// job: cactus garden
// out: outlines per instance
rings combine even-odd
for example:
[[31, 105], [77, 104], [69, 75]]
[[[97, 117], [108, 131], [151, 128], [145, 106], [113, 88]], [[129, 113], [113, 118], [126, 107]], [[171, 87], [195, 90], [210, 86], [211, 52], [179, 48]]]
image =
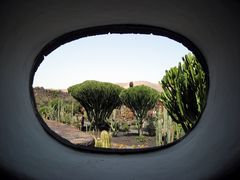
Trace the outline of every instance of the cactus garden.
[[207, 84], [206, 75], [196, 57], [191, 52], [183, 57], [178, 66], [167, 69], [162, 79], [159, 79], [159, 84], [154, 87], [143, 82], [139, 84], [135, 82], [128, 82], [128, 86], [124, 87], [120, 84], [90, 80], [70, 86], [67, 90], [53, 90], [41, 88], [34, 88], [35, 101], [39, 113], [47, 125], [54, 131], [65, 139], [72, 143], [99, 148], [130, 149], [145, 148], [165, 145], [173, 142], [179, 139], [188, 133], [196, 124], [206, 104], [207, 90]]

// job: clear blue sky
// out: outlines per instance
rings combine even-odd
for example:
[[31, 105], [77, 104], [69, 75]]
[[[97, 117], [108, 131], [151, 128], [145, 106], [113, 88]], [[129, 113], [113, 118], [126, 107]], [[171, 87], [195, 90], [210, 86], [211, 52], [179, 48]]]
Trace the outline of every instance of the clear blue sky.
[[159, 82], [165, 73], [165, 70], [178, 65], [184, 55], [190, 52], [188, 49], [181, 44], [175, 41], [165, 37], [152, 35], [132, 34], [106, 34], [82, 38], [63, 45], [54, 51], [46, 57], [39, 67], [34, 77], [33, 87], [40, 86], [40, 87], [56, 89], [66, 89], [70, 86], [88, 80], [96, 80], [116, 83], [114, 82], [146, 81], [157, 83]]

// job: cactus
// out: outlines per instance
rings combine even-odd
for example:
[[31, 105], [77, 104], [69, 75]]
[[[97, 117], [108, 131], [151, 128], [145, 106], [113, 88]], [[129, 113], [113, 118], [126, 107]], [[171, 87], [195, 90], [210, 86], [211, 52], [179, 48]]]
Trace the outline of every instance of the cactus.
[[[173, 119], [169, 115], [166, 109], [164, 108], [161, 114], [159, 112], [158, 116], [158, 120], [156, 122], [156, 146], [164, 145], [172, 142], [175, 140], [180, 138], [184, 133], [182, 127], [176, 123], [171, 120]], [[163, 138], [164, 140], [161, 139]]]
[[187, 54], [183, 59], [183, 64], [179, 63], [179, 67], [174, 67], [167, 71], [165, 75], [161, 81], [164, 91], [161, 95], [161, 100], [169, 113], [169, 114], [174, 121], [182, 126], [186, 134], [189, 130], [195, 123], [198, 119], [206, 103], [207, 82], [205, 73], [203, 70], [201, 65], [193, 54]]
[[113, 112], [110, 117], [106, 119], [107, 122], [110, 128], [110, 130], [113, 136], [117, 136], [117, 135], [119, 131], [119, 122], [118, 122], [115, 120], [116, 116], [116, 109], [114, 109]]
[[159, 118], [156, 123], [156, 146], [161, 146], [162, 144], [162, 121], [161, 123], [162, 119], [160, 120]]
[[71, 113], [72, 119], [74, 116], [74, 102], [72, 100]]
[[163, 112], [163, 128], [165, 132], [167, 131], [168, 127], [169, 123], [168, 125], [168, 114], [166, 109], [164, 107]]
[[56, 101], [58, 102], [57, 111], [57, 121], [60, 121], [60, 100]]
[[111, 148], [111, 136], [108, 132], [104, 130], [104, 131], [101, 132], [100, 137], [101, 138], [95, 138], [94, 136], [95, 142], [95, 147], [107, 148]]
[[95, 140], [95, 147], [102, 147], [102, 142], [100, 138], [94, 138]]
[[111, 148], [111, 138], [108, 132], [104, 130], [105, 131], [102, 131], [100, 136], [102, 143], [102, 147], [105, 148]]

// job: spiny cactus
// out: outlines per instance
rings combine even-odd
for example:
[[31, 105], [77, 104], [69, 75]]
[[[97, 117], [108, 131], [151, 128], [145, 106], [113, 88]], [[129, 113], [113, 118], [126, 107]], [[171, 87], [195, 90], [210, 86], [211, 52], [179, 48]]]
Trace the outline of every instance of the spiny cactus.
[[102, 143], [102, 147], [105, 148], [111, 148], [111, 137], [108, 132], [104, 130], [105, 131], [102, 131], [100, 136]]
[[163, 109], [163, 112], [158, 114], [158, 119], [156, 122], [156, 146], [164, 145], [169, 143], [173, 142], [173, 141], [178, 139], [184, 135], [182, 127], [177, 124], [178, 123], [173, 122], [166, 109]]
[[95, 140], [95, 147], [102, 147], [102, 142], [100, 138], [94, 138]]
[[156, 146], [161, 146], [162, 144], [162, 123], [160, 119], [158, 119], [156, 123]]
[[205, 72], [203, 70], [201, 65], [193, 54], [190, 53], [183, 58], [183, 64], [179, 63], [179, 67], [174, 67], [167, 71], [165, 75], [161, 81], [164, 92], [162, 93], [160, 98], [172, 119], [177, 123], [181, 124], [186, 134], [195, 123], [198, 119], [206, 103], [207, 84]]
[[110, 130], [113, 136], [117, 136], [117, 135], [119, 131], [119, 123], [120, 122], [116, 121], [116, 110], [115, 108], [109, 118], [108, 117], [106, 121], [108, 122], [110, 129]]
[[111, 148], [111, 136], [108, 132], [104, 130], [104, 131], [101, 132], [100, 137], [101, 138], [94, 138], [95, 140], [95, 147], [107, 148]]

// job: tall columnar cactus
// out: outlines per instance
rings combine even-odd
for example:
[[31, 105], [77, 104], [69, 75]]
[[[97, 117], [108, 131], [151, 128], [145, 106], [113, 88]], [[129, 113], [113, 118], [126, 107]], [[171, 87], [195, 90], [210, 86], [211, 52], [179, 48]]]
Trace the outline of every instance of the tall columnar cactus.
[[57, 120], [60, 121], [60, 111], [61, 105], [60, 104], [60, 100], [57, 100], [58, 104], [57, 111], [57, 116], [58, 116]]
[[166, 109], [164, 107], [163, 112], [163, 128], [165, 132], [167, 131], [168, 127], [169, 123], [168, 125], [168, 114]]
[[168, 143], [170, 143], [174, 141], [174, 133], [175, 135], [174, 122], [172, 120], [171, 116], [168, 115], [168, 137], [169, 135], [168, 139]]
[[74, 102], [72, 102], [71, 111], [71, 115], [73, 119], [74, 116]]
[[116, 110], [115, 108], [109, 118], [107, 118], [107, 122], [109, 125], [112, 137], [113, 136], [117, 136], [117, 135], [119, 131], [119, 123], [116, 119]]
[[205, 72], [203, 70], [201, 65], [193, 54], [190, 53], [183, 57], [183, 64], [180, 62], [178, 67], [174, 67], [167, 71], [161, 82], [164, 91], [161, 95], [161, 101], [163, 102], [164, 106], [167, 110], [173, 121], [181, 125], [186, 133], [195, 123], [198, 119], [202, 111], [205, 106], [206, 102], [207, 84]]
[[162, 131], [164, 138], [164, 144], [169, 143], [170, 143], [171, 139], [171, 133], [170, 128], [171, 130], [171, 125], [172, 125], [170, 121], [171, 120], [166, 109], [164, 107], [163, 112], [163, 127]]
[[168, 114], [167, 110], [165, 109], [163, 109], [162, 113], [157, 115], [158, 119], [156, 122], [156, 146], [164, 145], [172, 142], [177, 139], [179, 139], [182, 135], [183, 137], [182, 128], [182, 127], [177, 124], [178, 123], [173, 122], [171, 117]]
[[174, 140], [176, 140], [183, 136], [184, 136], [184, 132], [181, 126], [178, 125], [180, 124], [174, 123], [174, 127], [173, 125], [174, 131]]
[[156, 146], [161, 146], [162, 144], [162, 121], [161, 123], [162, 119], [160, 120], [159, 118], [156, 123]]

